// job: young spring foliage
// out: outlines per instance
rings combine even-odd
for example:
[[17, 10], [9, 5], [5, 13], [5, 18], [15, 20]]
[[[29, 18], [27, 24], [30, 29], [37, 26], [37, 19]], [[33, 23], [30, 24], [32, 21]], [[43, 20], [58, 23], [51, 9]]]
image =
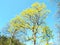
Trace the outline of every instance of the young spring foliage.
[[23, 17], [28, 19], [29, 20], [31, 21], [29, 22], [33, 22], [31, 23], [36, 24], [37, 23], [39, 25], [44, 22], [40, 20], [42, 20], [46, 19], [46, 18], [50, 12], [51, 11], [47, 9], [45, 4], [44, 3], [40, 4], [36, 2], [37, 3], [32, 4], [31, 8], [29, 8], [23, 11], [21, 14]]
[[46, 45], [49, 45], [49, 40], [53, 38], [52, 30], [47, 26], [46, 26], [42, 28], [42, 33], [43, 37], [42, 35], [42, 40], [46, 41]]
[[[31, 8], [29, 8], [25, 10], [21, 13], [22, 17], [26, 20], [25, 21], [29, 23], [31, 28], [30, 30], [32, 30], [33, 34], [32, 38], [34, 41], [34, 45], [36, 45], [36, 37], [37, 39], [36, 35], [38, 32], [38, 30], [41, 26], [43, 29], [44, 25], [45, 23], [46, 25], [45, 20], [50, 12], [51, 11], [47, 9], [45, 4], [43, 3], [39, 4], [41, 3], [35, 2], [37, 3], [32, 4]], [[47, 38], [48, 38], [48, 37], [46, 36], [49, 35], [50, 36], [51, 33], [50, 34], [50, 29], [47, 28], [49, 27], [45, 27], [43, 30], [43, 34], [44, 32], [46, 38], [44, 39], [48, 40]], [[45, 32], [48, 31], [47, 33]], [[49, 38], [50, 39], [50, 37], [49, 36]]]
[[[37, 40], [36, 39], [38, 38], [37, 35], [38, 34], [40, 33], [37, 33], [40, 31], [41, 33], [41, 28], [43, 32], [42, 34], [42, 38], [44, 38], [44, 40], [48, 41], [46, 40], [50, 40], [51, 34], [52, 33], [49, 28], [49, 27], [46, 26], [45, 20], [50, 12], [50, 9], [49, 11], [44, 3], [40, 3], [36, 2], [37, 3], [31, 4], [33, 5], [29, 8], [21, 12], [21, 15], [19, 17], [18, 15], [10, 21], [10, 26], [8, 31], [12, 34], [13, 37], [16, 33], [16, 32], [22, 30], [20, 29], [26, 30], [30, 30], [32, 32], [32, 36], [28, 38], [27, 36], [28, 40], [27, 38], [28, 41], [29, 39], [32, 40], [33, 40], [34, 45], [36, 45]], [[40, 37], [40, 35], [39, 35], [39, 39]], [[45, 26], [47, 27], [44, 27]], [[49, 36], [49, 37], [48, 38], [48, 36]]]

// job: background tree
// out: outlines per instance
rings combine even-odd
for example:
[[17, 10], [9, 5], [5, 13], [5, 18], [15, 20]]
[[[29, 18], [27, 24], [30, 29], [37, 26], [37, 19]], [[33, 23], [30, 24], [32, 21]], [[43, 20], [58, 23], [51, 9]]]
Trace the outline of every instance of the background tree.
[[57, 10], [54, 16], [56, 21], [55, 27], [56, 25], [57, 29], [57, 45], [60, 45], [60, 0], [52, 0], [52, 2], [54, 2], [56, 4]]
[[60, 45], [59, 41], [60, 43], [60, 2], [58, 2], [57, 8], [58, 6], [56, 16], [56, 22], [57, 20], [56, 26], [58, 30], [58, 40], [57, 38], [58, 42], [58, 45]]
[[[9, 45], [13, 45], [13, 42], [12, 42], [16, 37], [17, 39], [17, 34], [19, 34], [19, 31], [23, 28], [24, 28], [23, 24], [24, 25], [23, 21], [24, 22], [19, 16], [16, 16], [16, 17], [12, 19], [9, 23], [4, 29], [5, 32], [2, 32], [6, 34], [4, 35], [8, 34], [9, 36], [7, 37], [11, 37], [9, 39]], [[19, 39], [19, 41], [20, 41], [20, 40]], [[14, 43], [14, 45], [15, 45], [15, 44]]]
[[[42, 40], [46, 42], [46, 45], [50, 45], [49, 42], [53, 37], [52, 30], [47, 26], [45, 26], [42, 30], [42, 32], [43, 36], [42, 34]], [[52, 45], [52, 44], [51, 43], [51, 45]]]
[[12, 45], [12, 41], [15, 37], [18, 32], [23, 28], [24, 28], [24, 21], [18, 16], [17, 16], [10, 21], [10, 25], [8, 29], [8, 31], [11, 35], [10, 45]]
[[[2, 36], [0, 38], [0, 45], [9, 45], [10, 44], [9, 39], [10, 41], [10, 37]], [[12, 45], [24, 45], [20, 42], [18, 42], [20, 41], [14, 38], [12, 40]]]

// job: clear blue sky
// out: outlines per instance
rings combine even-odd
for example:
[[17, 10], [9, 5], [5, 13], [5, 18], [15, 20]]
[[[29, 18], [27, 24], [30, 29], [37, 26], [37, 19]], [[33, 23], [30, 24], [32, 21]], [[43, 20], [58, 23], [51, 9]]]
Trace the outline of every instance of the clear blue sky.
[[16, 14], [20, 14], [20, 12], [21, 12], [25, 9], [31, 6], [31, 4], [33, 4], [35, 2], [40, 2], [40, 3], [44, 2], [47, 6], [47, 8], [51, 10], [51, 12], [48, 17], [47, 19], [47, 23], [53, 30], [54, 28], [54, 21], [53, 16], [56, 11], [56, 9], [55, 5], [50, 2], [49, 0], [0, 0], [0, 33], [1, 31], [1, 30], [10, 20], [16, 16]]
[[0, 0], [0, 29], [4, 27], [9, 21], [10, 20], [16, 16], [16, 14], [20, 14], [21, 11], [31, 6], [31, 4], [33, 4], [35, 2], [42, 2], [40, 3], [44, 2], [47, 6], [47, 8], [51, 10], [51, 13], [50, 13], [48, 18], [47, 21], [49, 24], [50, 25], [52, 26], [53, 22], [54, 23], [52, 14], [53, 16], [54, 14], [54, 13], [56, 10], [55, 6], [50, 3], [49, 0], [45, 1], [47, 0]]

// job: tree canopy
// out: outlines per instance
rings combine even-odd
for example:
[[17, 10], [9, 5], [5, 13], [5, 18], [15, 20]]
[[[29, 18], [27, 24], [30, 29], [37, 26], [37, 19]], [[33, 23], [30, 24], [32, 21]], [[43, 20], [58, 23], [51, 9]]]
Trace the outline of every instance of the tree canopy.
[[[52, 39], [53, 36], [52, 31], [49, 27], [50, 26], [47, 26], [46, 22], [45, 22], [48, 15], [49, 15], [50, 11], [51, 10], [47, 9], [46, 5], [43, 3], [39, 3], [37, 2], [33, 4], [32, 3], [31, 7], [24, 10], [19, 14], [21, 15], [18, 15], [14, 18], [11, 20], [9, 24], [10, 24], [8, 28], [8, 31], [11, 35], [11, 40], [10, 41], [12, 42], [9, 43], [13, 44], [12, 40], [13, 41], [15, 39], [12, 39], [16, 37], [14, 36], [18, 36], [15, 34], [19, 34], [23, 32], [24, 33], [20, 35], [20, 39], [22, 35], [23, 37], [22, 36], [22, 40], [25, 39], [25, 42], [30, 40], [34, 43], [31, 44], [36, 45], [38, 45], [36, 43], [38, 38], [39, 40], [38, 39], [39, 43], [41, 43], [41, 39], [45, 42], [46, 40], [46, 44], [44, 45], [49, 45], [49, 40]], [[30, 31], [31, 33], [29, 34], [33, 36], [29, 36], [28, 32]], [[21, 31], [20, 32], [20, 33], [17, 32]], [[25, 35], [23, 35], [23, 34], [24, 34]], [[14, 43], [14, 45], [15, 45], [15, 44]]]

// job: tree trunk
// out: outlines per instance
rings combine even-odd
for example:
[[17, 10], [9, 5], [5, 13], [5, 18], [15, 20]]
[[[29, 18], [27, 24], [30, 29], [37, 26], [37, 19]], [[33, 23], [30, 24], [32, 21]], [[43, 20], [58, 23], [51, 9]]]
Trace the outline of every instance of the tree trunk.
[[9, 39], [10, 41], [9, 45], [13, 45], [12, 44], [11, 40], [12, 42], [12, 38]]
[[33, 35], [34, 45], [36, 45], [36, 31], [34, 29], [33, 32], [34, 34]]
[[34, 45], [36, 45], [36, 35], [35, 33], [33, 39], [34, 37]]
[[49, 45], [48, 41], [47, 40], [46, 45]]
[[14, 38], [14, 33], [13, 33], [10, 39], [10, 44], [8, 45], [12, 45], [12, 42]]
[[33, 28], [33, 37], [34, 45], [36, 45], [36, 39], [37, 27], [36, 26], [38, 25], [34, 25]]

